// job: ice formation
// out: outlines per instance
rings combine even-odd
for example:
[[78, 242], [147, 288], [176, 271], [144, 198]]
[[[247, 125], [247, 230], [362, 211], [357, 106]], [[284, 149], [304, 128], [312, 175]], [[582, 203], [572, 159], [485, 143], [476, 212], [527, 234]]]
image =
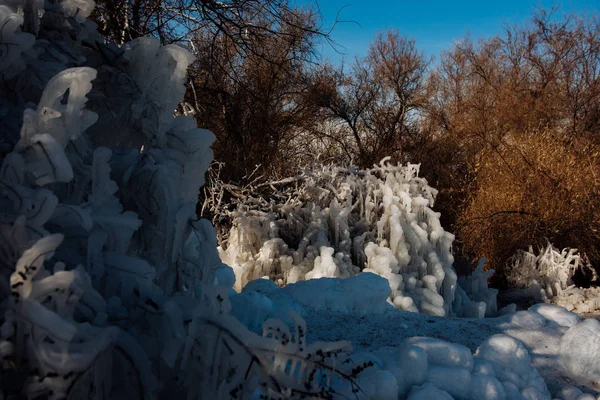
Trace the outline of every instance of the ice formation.
[[572, 377], [581, 379], [595, 386], [600, 386], [600, 321], [593, 319], [586, 319], [570, 327], [570, 328], [562, 338], [560, 344], [560, 357]]
[[26, 32], [22, 32], [20, 28], [24, 21], [23, 16], [17, 13], [7, 5], [0, 4], [0, 21], [3, 22], [0, 29], [0, 34], [4, 48], [2, 52], [2, 58], [0, 61], [0, 77], [11, 78], [25, 68], [26, 62], [23, 56], [35, 43], [35, 36]]
[[595, 287], [585, 288], [576, 287], [572, 279], [578, 270], [590, 276], [590, 281], [597, 278], [595, 268], [582, 261], [576, 249], [564, 249], [560, 251], [549, 244], [536, 255], [532, 247], [527, 251], [518, 252], [513, 258], [511, 267], [508, 273], [509, 281], [517, 287], [524, 288], [528, 295], [539, 301], [556, 304], [569, 310], [582, 314], [590, 314], [600, 310], [600, 288]]
[[483, 262], [473, 275], [463, 282], [464, 289], [457, 284], [457, 276], [452, 266], [453, 258], [451, 248], [454, 236], [442, 228], [439, 214], [432, 209], [437, 191], [428, 185], [427, 181], [419, 176], [419, 165], [391, 165], [385, 158], [378, 166], [365, 170], [332, 166], [307, 169], [288, 186], [276, 194], [282, 203], [267, 202], [250, 196], [237, 204], [237, 210], [231, 214], [232, 227], [220, 249], [221, 260], [233, 268], [237, 277], [235, 289], [239, 291], [250, 281], [267, 276], [281, 285], [292, 284], [302, 280], [325, 278], [347, 278], [358, 273], [371, 272], [387, 279], [390, 287], [389, 302], [399, 309], [440, 316], [451, 315], [480, 317], [496, 315], [496, 291], [487, 287], [487, 279], [492, 272], [483, 272]]
[[[431, 210], [435, 193], [418, 175], [416, 166], [398, 167], [385, 164], [363, 172], [331, 168], [313, 172], [300, 196], [308, 196], [310, 208], [287, 202], [267, 212], [240, 210], [238, 224], [252, 227], [231, 235], [231, 255], [248, 264], [234, 271], [220, 261], [215, 230], [208, 221], [195, 219], [195, 202], [211, 157], [212, 133], [197, 128], [191, 116], [172, 116], [172, 110], [182, 97], [185, 71], [192, 59], [185, 50], [143, 38], [120, 47], [104, 41], [86, 18], [94, 7], [91, 0], [46, 1], [0, 0], [0, 47], [10, 48], [9, 58], [0, 61], [0, 114], [3, 118], [0, 166], [0, 398], [96, 399], [155, 398], [169, 397], [190, 399], [331, 397], [393, 399], [408, 398], [518, 399], [549, 398], [545, 384], [530, 365], [528, 353], [518, 341], [507, 336], [490, 336], [474, 355], [465, 347], [431, 338], [415, 337], [376, 353], [353, 353], [349, 341], [309, 342], [306, 323], [302, 318], [311, 309], [384, 317], [396, 307], [440, 315], [492, 313], [495, 305], [482, 267], [458, 289], [450, 251], [452, 236], [439, 227], [439, 216]], [[546, 307], [534, 312], [503, 317], [541, 329], [549, 318], [563, 329], [572, 326], [563, 343], [581, 343], [581, 331], [597, 333], [597, 327], [582, 326], [569, 313]], [[287, 285], [282, 289], [262, 276], [275, 274]], [[583, 358], [590, 371], [597, 372], [595, 361]], [[583, 367], [566, 360], [575, 376]], [[560, 395], [573, 397], [578, 388], [567, 388]], [[277, 210], [288, 210], [283, 222]], [[324, 176], [336, 183], [322, 185]]]
[[402, 398], [415, 399], [520, 400], [531, 399], [550, 400], [551, 396], [543, 380], [531, 365], [528, 352], [518, 340], [505, 335], [494, 335], [482, 343], [473, 355], [467, 347], [437, 339], [425, 337], [413, 337], [405, 340], [399, 348], [385, 348], [373, 354], [355, 355], [357, 359], [371, 361], [377, 369], [388, 372], [395, 380], [395, 384], [390, 386], [397, 390], [385, 396], [372, 390], [375, 399], [393, 399]]
[[531, 294], [538, 300], [547, 301], [561, 294], [564, 290], [573, 286], [573, 276], [578, 269], [589, 268], [581, 263], [581, 259], [576, 249], [564, 249], [560, 251], [552, 246], [552, 244], [548, 244], [545, 248], [540, 249], [537, 255], [531, 246], [528, 251], [519, 251], [512, 259], [512, 264], [509, 269], [508, 276], [509, 281], [517, 287], [528, 288]]
[[[95, 6], [91, 0], [47, 1], [0, 1], [0, 48], [7, 49], [0, 63], [0, 114], [2, 121], [0, 164], [0, 376], [0, 398], [157, 398], [167, 393], [178, 398], [247, 398], [256, 393], [294, 394], [300, 390], [326, 395], [333, 379], [351, 383], [350, 392], [357, 387], [362, 374], [343, 364], [351, 348], [348, 342], [307, 343], [304, 321], [291, 308], [275, 307], [296, 327], [293, 335], [283, 322], [269, 317], [274, 306], [265, 296], [249, 293], [247, 297], [254, 306], [250, 314], [240, 313], [246, 302], [230, 310], [245, 297], [230, 298], [236, 275], [219, 260], [215, 231], [208, 221], [196, 219], [195, 210], [198, 192], [213, 155], [210, 148], [214, 135], [197, 127], [191, 116], [173, 116], [173, 111], [183, 96], [186, 70], [193, 57], [179, 46], [161, 46], [156, 39], [142, 38], [119, 47], [101, 38], [87, 17]], [[249, 332], [243, 323], [264, 331], [262, 336]], [[287, 362], [293, 362], [300, 370], [287, 371]], [[16, 375], [20, 377], [11, 385], [3, 384]], [[226, 360], [220, 366], [214, 360]]]
[[280, 291], [288, 295], [302, 305], [319, 310], [321, 309], [331, 311], [348, 312], [365, 315], [382, 313], [390, 307], [386, 301], [390, 292], [389, 285], [386, 280], [377, 275], [370, 273], [363, 273], [345, 279], [325, 278], [302, 281], [287, 286]]

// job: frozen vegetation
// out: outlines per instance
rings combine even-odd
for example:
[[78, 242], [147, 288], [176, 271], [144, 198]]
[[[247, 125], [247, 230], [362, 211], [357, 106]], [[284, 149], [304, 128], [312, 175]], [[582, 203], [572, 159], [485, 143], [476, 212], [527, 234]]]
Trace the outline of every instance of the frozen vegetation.
[[155, 398], [222, 399], [232, 398], [483, 399], [595, 399], [600, 377], [600, 324], [548, 303], [494, 318], [460, 319], [449, 316], [496, 316], [495, 291], [488, 288], [482, 261], [472, 276], [459, 283], [452, 267], [451, 235], [443, 230], [432, 208], [436, 193], [418, 174], [418, 166], [393, 166], [385, 163], [364, 172], [330, 167], [307, 171], [288, 202], [272, 203], [269, 212], [249, 204], [237, 211], [227, 244], [218, 257], [216, 232], [208, 221], [195, 218], [196, 198], [211, 160], [212, 133], [197, 128], [193, 117], [172, 114], [184, 94], [185, 70], [194, 59], [185, 49], [145, 37], [119, 46], [104, 41], [87, 17], [95, 5], [89, 0], [38, 1], [0, 0], [0, 166], [0, 398], [96, 399]]
[[[307, 168], [300, 176], [278, 182], [261, 184], [265, 187], [274, 189], [270, 200], [250, 192], [236, 203], [236, 210], [231, 213], [218, 209], [212, 211], [226, 213], [232, 226], [219, 249], [222, 260], [233, 268], [236, 276], [235, 290], [239, 291], [252, 280], [266, 277], [284, 286], [292, 284], [300, 288], [288, 289], [294, 293], [299, 290], [324, 292], [328, 298], [313, 297], [306, 300], [333, 310], [345, 309], [344, 301], [334, 294], [344, 290], [345, 279], [360, 273], [370, 272], [385, 278], [389, 285], [388, 302], [397, 309], [439, 316], [483, 317], [496, 315], [496, 289], [488, 288], [487, 281], [493, 271], [483, 272], [484, 259], [472, 275], [459, 281], [453, 267], [452, 243], [455, 237], [441, 227], [439, 214], [432, 210], [437, 192], [419, 174], [419, 165], [395, 166], [383, 159], [378, 166], [365, 170], [332, 166]], [[297, 282], [319, 278], [343, 278], [342, 282], [335, 280], [306, 283]]]
[[576, 286], [573, 279], [577, 272], [588, 275], [588, 281], [597, 280], [597, 275], [595, 269], [582, 260], [576, 249], [564, 249], [560, 251], [549, 244], [544, 248], [540, 249], [537, 255], [531, 247], [526, 251], [519, 252], [513, 258], [511, 267], [508, 272], [508, 278], [511, 284], [518, 288], [524, 289], [525, 293], [536, 300], [559, 305], [570, 311], [574, 311], [580, 314], [589, 314], [598, 312], [600, 308], [600, 291], [597, 287], [581, 288]]

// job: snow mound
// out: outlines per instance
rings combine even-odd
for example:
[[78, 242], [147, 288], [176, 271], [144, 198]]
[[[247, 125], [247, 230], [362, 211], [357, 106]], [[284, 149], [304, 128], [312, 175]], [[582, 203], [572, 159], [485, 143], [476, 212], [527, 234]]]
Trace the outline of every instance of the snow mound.
[[571, 327], [562, 338], [560, 344], [560, 356], [561, 360], [569, 372], [573, 377], [582, 379], [596, 386], [600, 385], [600, 322], [594, 319], [585, 319]]
[[323, 278], [297, 282], [284, 287], [281, 291], [301, 304], [319, 310], [324, 310], [365, 315], [370, 314], [380, 314], [390, 307], [386, 300], [390, 292], [388, 282], [379, 276], [371, 273], [362, 273], [345, 279]]
[[509, 336], [497, 334], [483, 342], [474, 355], [464, 346], [429, 337], [412, 337], [405, 340], [399, 348], [384, 347], [372, 355], [362, 355], [364, 360], [373, 360], [377, 367], [387, 371], [395, 378], [400, 398], [417, 399], [507, 400], [518, 399], [537, 399], [550, 400], [551, 396], [543, 380], [532, 366], [529, 354], [521, 342]]
[[595, 313], [600, 311], [600, 287], [583, 288], [569, 287], [552, 299], [552, 302], [571, 311], [581, 314]]
[[435, 386], [430, 383], [425, 384], [425, 385], [413, 388], [407, 400], [429, 400], [433, 399], [446, 400], [453, 400], [453, 397], [447, 392], [439, 389]]
[[429, 337], [414, 337], [406, 339], [396, 351], [386, 348], [380, 352], [387, 354], [381, 366], [395, 376], [400, 396], [406, 396], [410, 399], [455, 399], [476, 400], [483, 399], [490, 400], [539, 399], [550, 400], [551, 396], [543, 380], [532, 366], [529, 354], [521, 342], [509, 336], [499, 334], [490, 337], [480, 346], [474, 355], [464, 346]]
[[573, 313], [562, 307], [556, 305], [550, 304], [537, 304], [529, 308], [529, 310], [537, 313], [544, 317], [547, 320], [552, 321], [562, 326], [567, 327], [571, 327], [580, 321], [581, 319], [577, 314]]
[[544, 327], [547, 323], [547, 319], [543, 316], [535, 312], [531, 311], [517, 311], [517, 312], [505, 315], [498, 319], [510, 325], [516, 326], [522, 329], [531, 330], [538, 330]]
[[495, 377], [502, 383], [507, 394], [507, 398], [512, 399], [520, 392], [521, 398], [550, 399], [550, 394], [543, 379], [540, 376], [536, 369], [531, 366], [531, 358], [528, 352], [520, 341], [509, 336], [501, 334], [490, 336], [478, 349], [474, 357], [483, 358], [492, 365], [495, 372]]
[[473, 358], [471, 352], [467, 347], [453, 343], [449, 343], [439, 339], [424, 337], [413, 337], [404, 341], [403, 346], [415, 346], [424, 350], [427, 355], [428, 362], [439, 366], [456, 367], [461, 367], [471, 371], [473, 367]]

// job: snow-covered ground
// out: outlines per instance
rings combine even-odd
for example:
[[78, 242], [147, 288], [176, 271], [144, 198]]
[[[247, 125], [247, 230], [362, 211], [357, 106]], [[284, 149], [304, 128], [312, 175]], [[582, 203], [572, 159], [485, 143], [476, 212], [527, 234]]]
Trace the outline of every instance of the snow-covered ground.
[[[264, 319], [274, 317], [284, 319], [286, 312], [294, 311], [305, 317], [308, 342], [352, 341], [355, 360], [370, 360], [382, 371], [388, 371], [396, 378], [386, 382], [387, 388], [396, 385], [400, 398], [419, 399], [438, 399], [448, 395], [460, 399], [597, 399], [600, 395], [598, 381], [600, 325], [595, 319], [585, 319], [556, 305], [540, 303], [524, 310], [493, 318], [470, 318], [440, 317], [398, 310], [385, 302], [385, 296], [367, 292], [357, 293], [336, 303], [322, 293], [335, 293], [336, 279], [324, 278], [303, 282], [298, 289], [294, 285], [281, 289], [266, 279], [251, 282], [241, 294], [232, 294], [233, 313], [250, 328], [258, 331]], [[360, 274], [350, 280], [364, 281], [362, 287], [376, 287], [379, 276]], [[420, 356], [408, 357], [410, 345], [424, 349]], [[388, 398], [389, 392], [370, 392], [376, 398]], [[381, 380], [372, 386], [383, 385]], [[355, 304], [362, 304], [363, 308], [356, 308]]]
[[399, 347], [405, 339], [415, 336], [426, 336], [466, 346], [473, 352], [490, 336], [501, 333], [521, 341], [529, 353], [532, 365], [539, 373], [546, 383], [550, 392], [554, 395], [564, 386], [575, 385], [585, 392], [599, 397], [600, 389], [586, 382], [574, 382], [560, 361], [560, 340], [568, 328], [547, 320], [542, 323], [533, 313], [522, 311], [518, 313], [496, 318], [475, 319], [445, 318], [405, 312], [400, 310], [390, 310], [383, 314], [366, 316], [311, 310], [307, 311], [308, 340], [322, 340], [326, 341], [343, 340], [352, 340], [354, 351], [363, 351], [374, 352], [388, 346]]

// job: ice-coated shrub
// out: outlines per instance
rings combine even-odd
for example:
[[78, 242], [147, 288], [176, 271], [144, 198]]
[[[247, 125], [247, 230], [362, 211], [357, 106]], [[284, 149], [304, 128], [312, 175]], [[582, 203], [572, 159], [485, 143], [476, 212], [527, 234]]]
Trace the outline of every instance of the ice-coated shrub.
[[321, 278], [347, 278], [361, 272], [371, 272], [386, 278], [390, 287], [389, 302], [399, 309], [440, 316], [451, 315], [482, 317], [496, 314], [496, 291], [487, 287], [487, 279], [492, 272], [483, 272], [483, 265], [459, 287], [453, 266], [452, 243], [455, 237], [441, 227], [440, 214], [432, 210], [437, 192], [419, 174], [419, 165], [392, 165], [385, 159], [371, 169], [361, 170], [330, 165], [307, 168], [298, 176], [242, 189], [245, 196], [238, 196], [233, 203], [235, 210], [230, 212], [216, 206], [222, 199], [221, 195], [213, 196], [212, 211], [231, 221], [231, 229], [223, 235], [219, 252], [223, 262], [232, 267], [236, 275], [236, 290], [240, 290], [250, 281], [267, 276], [282, 286], [305, 280]]
[[528, 251], [520, 251], [512, 257], [507, 273], [508, 281], [516, 287], [528, 288], [532, 295], [539, 300], [550, 301], [561, 294], [566, 290], [574, 287], [573, 277], [580, 268], [595, 275], [595, 271], [589, 266], [582, 262], [581, 258], [576, 249], [567, 248], [560, 251], [549, 243], [546, 247], [539, 249], [537, 255], [531, 246]]
[[373, 367], [343, 365], [351, 349], [348, 342], [306, 344], [305, 322], [293, 313], [294, 334], [281, 321], [270, 319], [263, 324], [263, 336], [251, 332], [232, 314], [229, 298], [235, 281], [233, 271], [221, 263], [216, 247], [216, 234], [208, 220], [197, 220], [195, 213], [198, 192], [212, 157], [213, 134], [198, 128], [191, 116], [173, 116], [173, 111], [183, 97], [187, 68], [193, 57], [179, 46], [161, 46], [156, 39], [142, 38], [119, 47], [100, 38], [92, 22], [85, 20], [95, 6], [92, 0], [0, 1], [0, 233], [0, 398], [96, 399], [155, 398], [169, 396], [192, 399], [247, 398], [252, 396], [293, 397], [299, 392], [327, 398], [335, 379], [348, 387], [348, 393], [362, 393], [361, 372]]
[[560, 251], [549, 244], [543, 248], [536, 254], [531, 246], [528, 251], [520, 251], [512, 257], [511, 264], [507, 270], [508, 281], [514, 286], [527, 289], [529, 295], [539, 301], [550, 302], [580, 314], [587, 314], [597, 312], [600, 308], [600, 288], [596, 287], [583, 288], [577, 287], [574, 280], [575, 274], [579, 272], [593, 280], [597, 280], [597, 272], [589, 263], [585, 262], [575, 249], [564, 249]]

